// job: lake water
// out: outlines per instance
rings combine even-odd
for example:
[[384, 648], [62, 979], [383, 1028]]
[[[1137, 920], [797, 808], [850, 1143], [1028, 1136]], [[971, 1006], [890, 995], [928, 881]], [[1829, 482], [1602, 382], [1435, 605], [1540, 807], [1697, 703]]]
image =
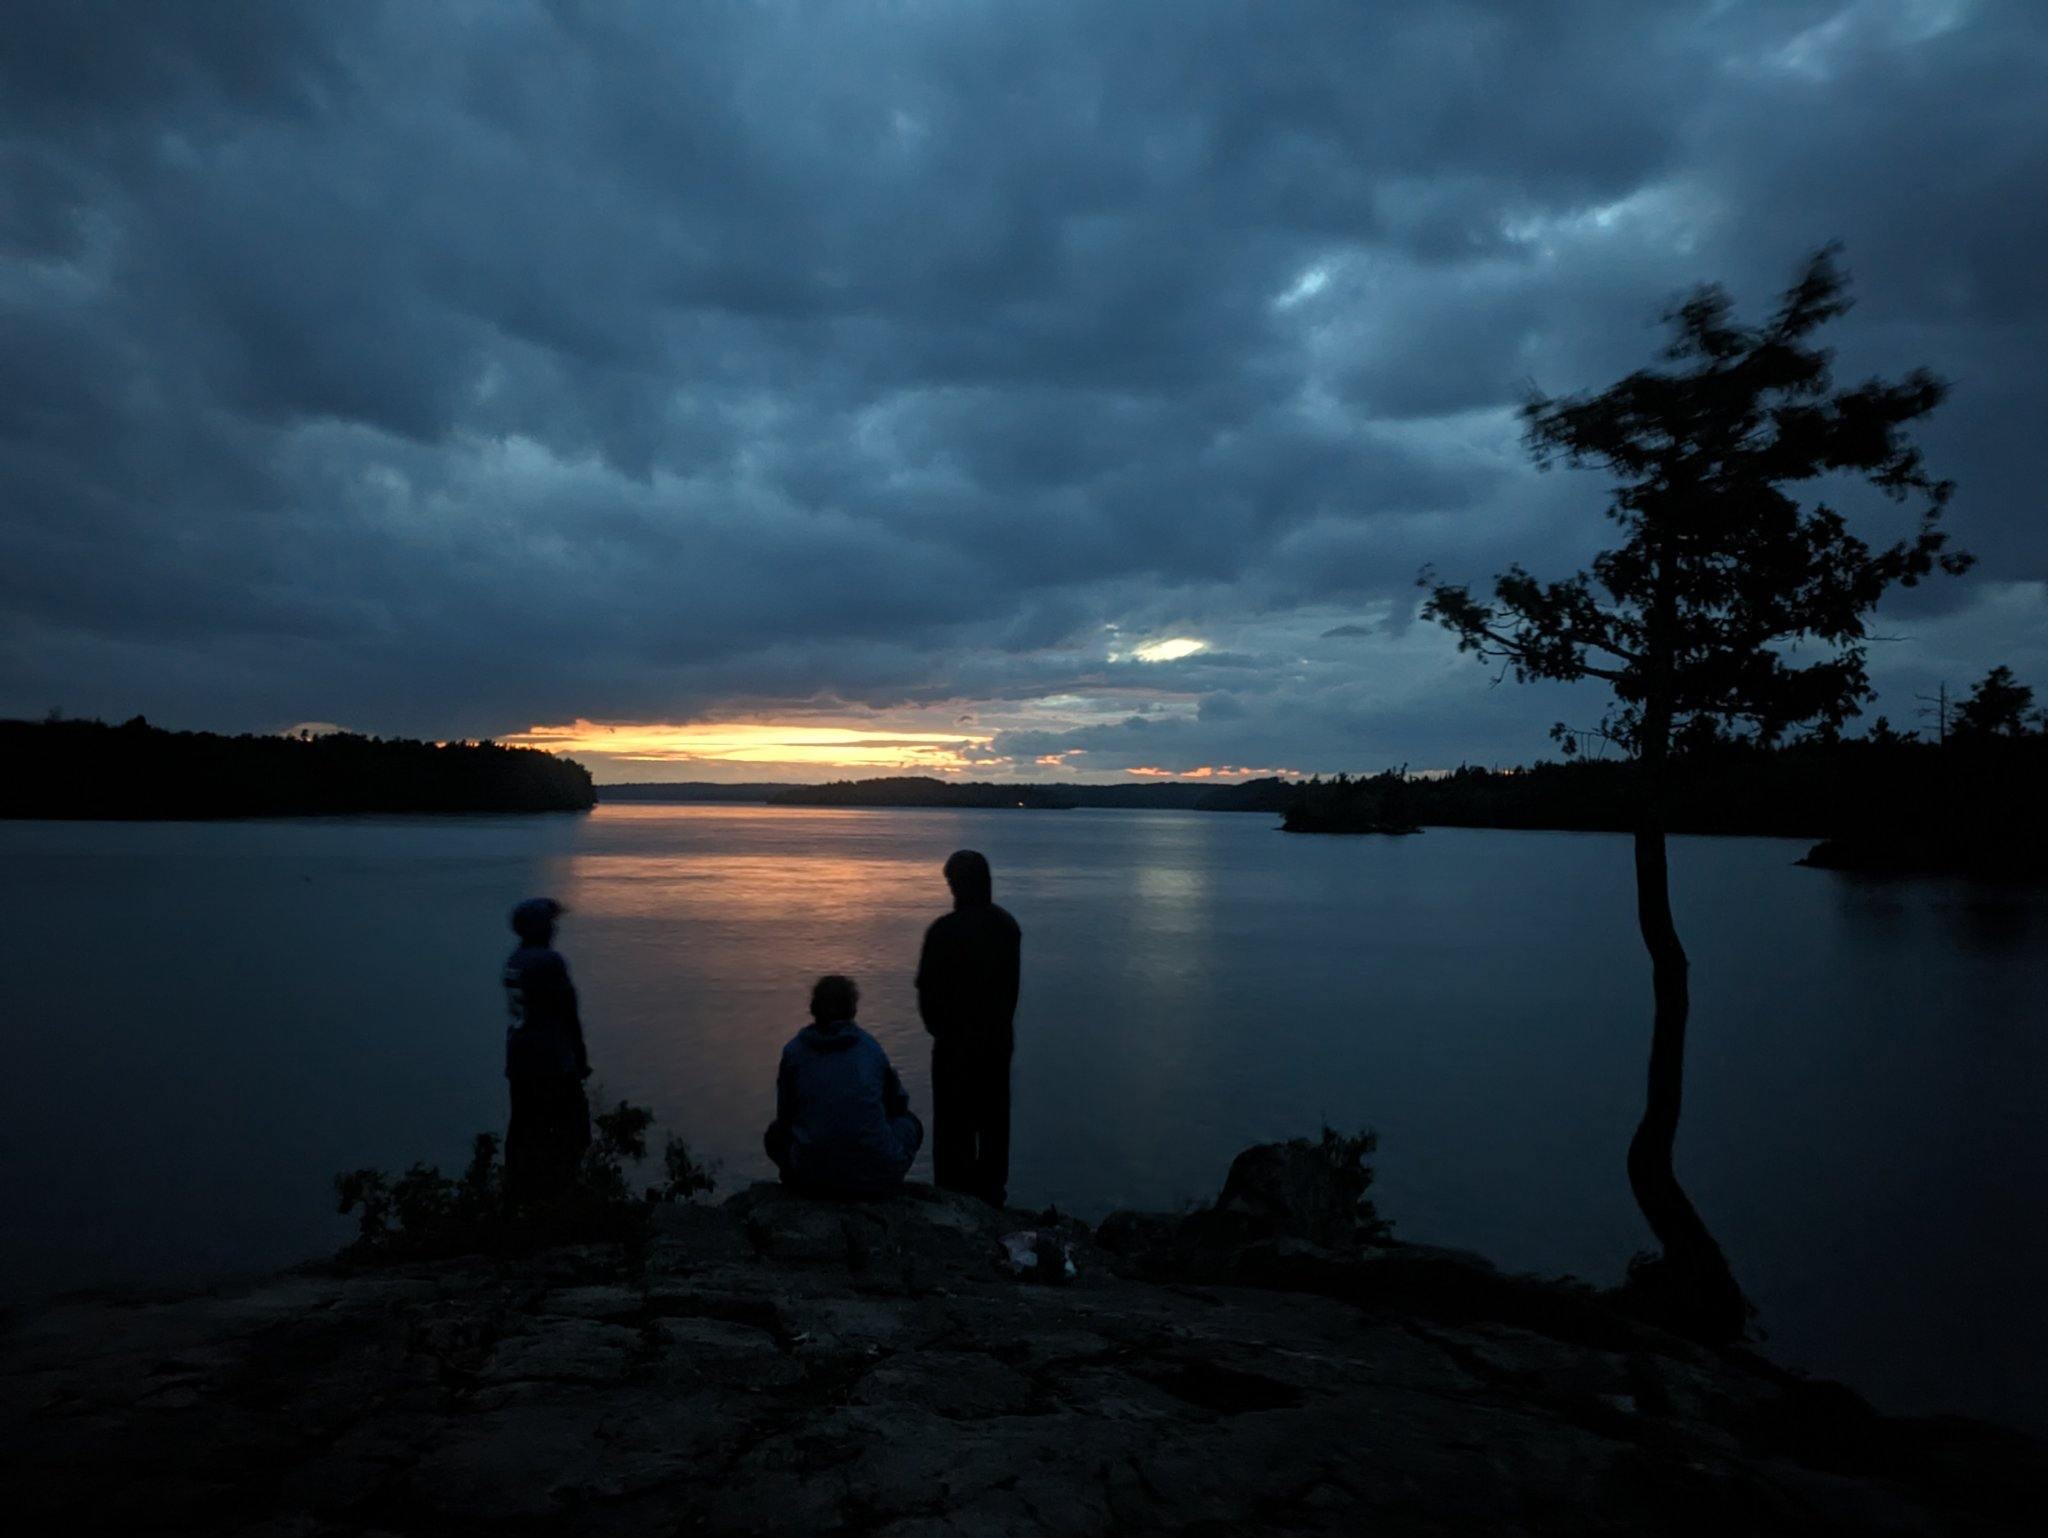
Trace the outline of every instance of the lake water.
[[[471, 1131], [502, 1126], [502, 915], [517, 897], [548, 892], [572, 905], [561, 942], [579, 982], [597, 1081], [724, 1164], [724, 1190], [768, 1173], [759, 1149], [777, 1055], [821, 971], [849, 971], [863, 984], [863, 1021], [892, 1052], [917, 1107], [928, 1108], [928, 1056], [910, 986], [920, 934], [946, 901], [938, 866], [956, 846], [984, 849], [1026, 938], [1016, 1066], [1013, 1199], [1098, 1217], [1117, 1206], [1168, 1208], [1215, 1193], [1233, 1154], [1249, 1143], [1336, 1126], [1380, 1131], [1378, 1199], [1402, 1236], [1483, 1250], [1505, 1265], [1613, 1281], [1647, 1237], [1626, 1190], [1622, 1158], [1639, 1106], [1648, 1036], [1648, 970], [1634, 934], [1628, 842], [1621, 836], [1438, 829], [1410, 839], [1288, 837], [1265, 816], [1086, 810], [1038, 813], [608, 806], [587, 817], [294, 820], [212, 824], [0, 823], [8, 1071], [0, 1081], [0, 1233], [8, 1297], [82, 1286], [185, 1282], [287, 1263], [343, 1241], [327, 1181], [349, 1165], [462, 1162]], [[1679, 839], [1672, 854], [1677, 911], [1694, 963], [1696, 1001], [1679, 1169], [1752, 1295], [1779, 1359], [1854, 1382], [1887, 1408], [1959, 1410], [2048, 1427], [2043, 1018], [2048, 892], [1864, 879], [1795, 868], [1785, 841]]]

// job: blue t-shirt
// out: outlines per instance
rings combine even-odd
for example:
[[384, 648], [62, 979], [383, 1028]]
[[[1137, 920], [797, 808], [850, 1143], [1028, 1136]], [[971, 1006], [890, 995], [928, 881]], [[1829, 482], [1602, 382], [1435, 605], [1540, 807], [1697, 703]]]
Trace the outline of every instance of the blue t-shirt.
[[507, 1000], [506, 1073], [508, 1077], [529, 1074], [583, 1074], [588, 1068], [574, 988], [564, 958], [552, 948], [522, 944], [510, 954], [502, 975]]

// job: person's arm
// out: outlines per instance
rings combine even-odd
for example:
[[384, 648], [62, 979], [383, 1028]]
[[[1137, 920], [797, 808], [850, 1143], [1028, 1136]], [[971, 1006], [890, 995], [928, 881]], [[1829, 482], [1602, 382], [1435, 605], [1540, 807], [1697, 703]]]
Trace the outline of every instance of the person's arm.
[[1003, 970], [999, 985], [1002, 995], [1002, 1018], [1012, 1020], [1019, 997], [1021, 972], [1021, 929], [1012, 923], [1005, 952]]
[[789, 1054], [786, 1049], [779, 1062], [776, 1090], [776, 1123], [786, 1129], [792, 1127], [796, 1110], [795, 1081], [794, 1068]]
[[893, 1121], [909, 1112], [910, 1106], [907, 1094], [895, 1069], [885, 1060], [885, 1073], [883, 1091], [883, 1104], [886, 1117]]
[[583, 1078], [589, 1078], [591, 1071], [580, 1016], [577, 992], [564, 960], [560, 979], [563, 1013], [573, 1044], [577, 1074]]
[[940, 988], [940, 947], [935, 944], [934, 927], [928, 929], [924, 938], [914, 985], [916, 991], [920, 1018], [928, 1034], [937, 1037], [941, 1030], [933, 1015]]

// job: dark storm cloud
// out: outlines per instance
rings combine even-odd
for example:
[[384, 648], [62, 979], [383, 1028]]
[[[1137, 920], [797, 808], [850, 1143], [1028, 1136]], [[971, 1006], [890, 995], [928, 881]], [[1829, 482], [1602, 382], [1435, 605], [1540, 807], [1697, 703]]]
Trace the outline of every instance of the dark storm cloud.
[[[1570, 699], [1500, 688], [1411, 618], [1416, 567], [1480, 577], [1517, 557], [1543, 571], [1580, 562], [1599, 534], [1597, 482], [1528, 471], [1511, 415], [1525, 388], [1591, 388], [1651, 356], [1657, 309], [1696, 280], [1722, 278], [1759, 309], [1812, 246], [1843, 236], [1863, 304], [1839, 334], [1845, 374], [1929, 364], [1959, 387], [1926, 438], [1980, 572], [1899, 606], [1876, 665], [1894, 691], [2008, 658], [2048, 687], [2040, 635], [2048, 557], [2026, 452], [2048, 403], [2038, 256], [2048, 238], [2048, 16], [2032, 5], [1939, 0], [1748, 4], [1076, 4], [1060, 5], [38, 5], [16, 9], [0, 49], [0, 711], [66, 708], [235, 727], [329, 718], [376, 730], [482, 733], [577, 717], [672, 720], [729, 710], [1090, 699], [1070, 724], [1000, 734], [1000, 752], [1081, 753], [1070, 769], [1225, 762], [1306, 767], [1527, 756]], [[1170, 665], [1129, 661], [1127, 643], [1178, 634], [1209, 650]]]

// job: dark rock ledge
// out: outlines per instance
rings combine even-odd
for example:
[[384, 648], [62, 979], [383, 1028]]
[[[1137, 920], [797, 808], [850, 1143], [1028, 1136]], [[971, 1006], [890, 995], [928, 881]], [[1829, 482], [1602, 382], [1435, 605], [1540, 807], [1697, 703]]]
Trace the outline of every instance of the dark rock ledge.
[[921, 1187], [883, 1204], [838, 1207], [757, 1185], [718, 1208], [662, 1207], [644, 1254], [565, 1248], [514, 1265], [470, 1261], [366, 1272], [310, 1267], [255, 1286], [169, 1299], [64, 1300], [10, 1319], [0, 1347], [0, 1472], [19, 1531], [203, 1532], [280, 1538], [485, 1532], [938, 1534], [2031, 1531], [2048, 1470], [2040, 1444], [1976, 1422], [1879, 1418], [1847, 1390], [1790, 1376], [1747, 1352], [1710, 1353], [1632, 1319], [1586, 1288], [1503, 1276], [1477, 1256], [1373, 1240], [1339, 1213], [1270, 1209], [1232, 1196], [1191, 1218], [1119, 1214], [1097, 1232], [1061, 1223], [1080, 1274], [1063, 1287], [1020, 1284], [998, 1262], [997, 1234], [1036, 1220]]

